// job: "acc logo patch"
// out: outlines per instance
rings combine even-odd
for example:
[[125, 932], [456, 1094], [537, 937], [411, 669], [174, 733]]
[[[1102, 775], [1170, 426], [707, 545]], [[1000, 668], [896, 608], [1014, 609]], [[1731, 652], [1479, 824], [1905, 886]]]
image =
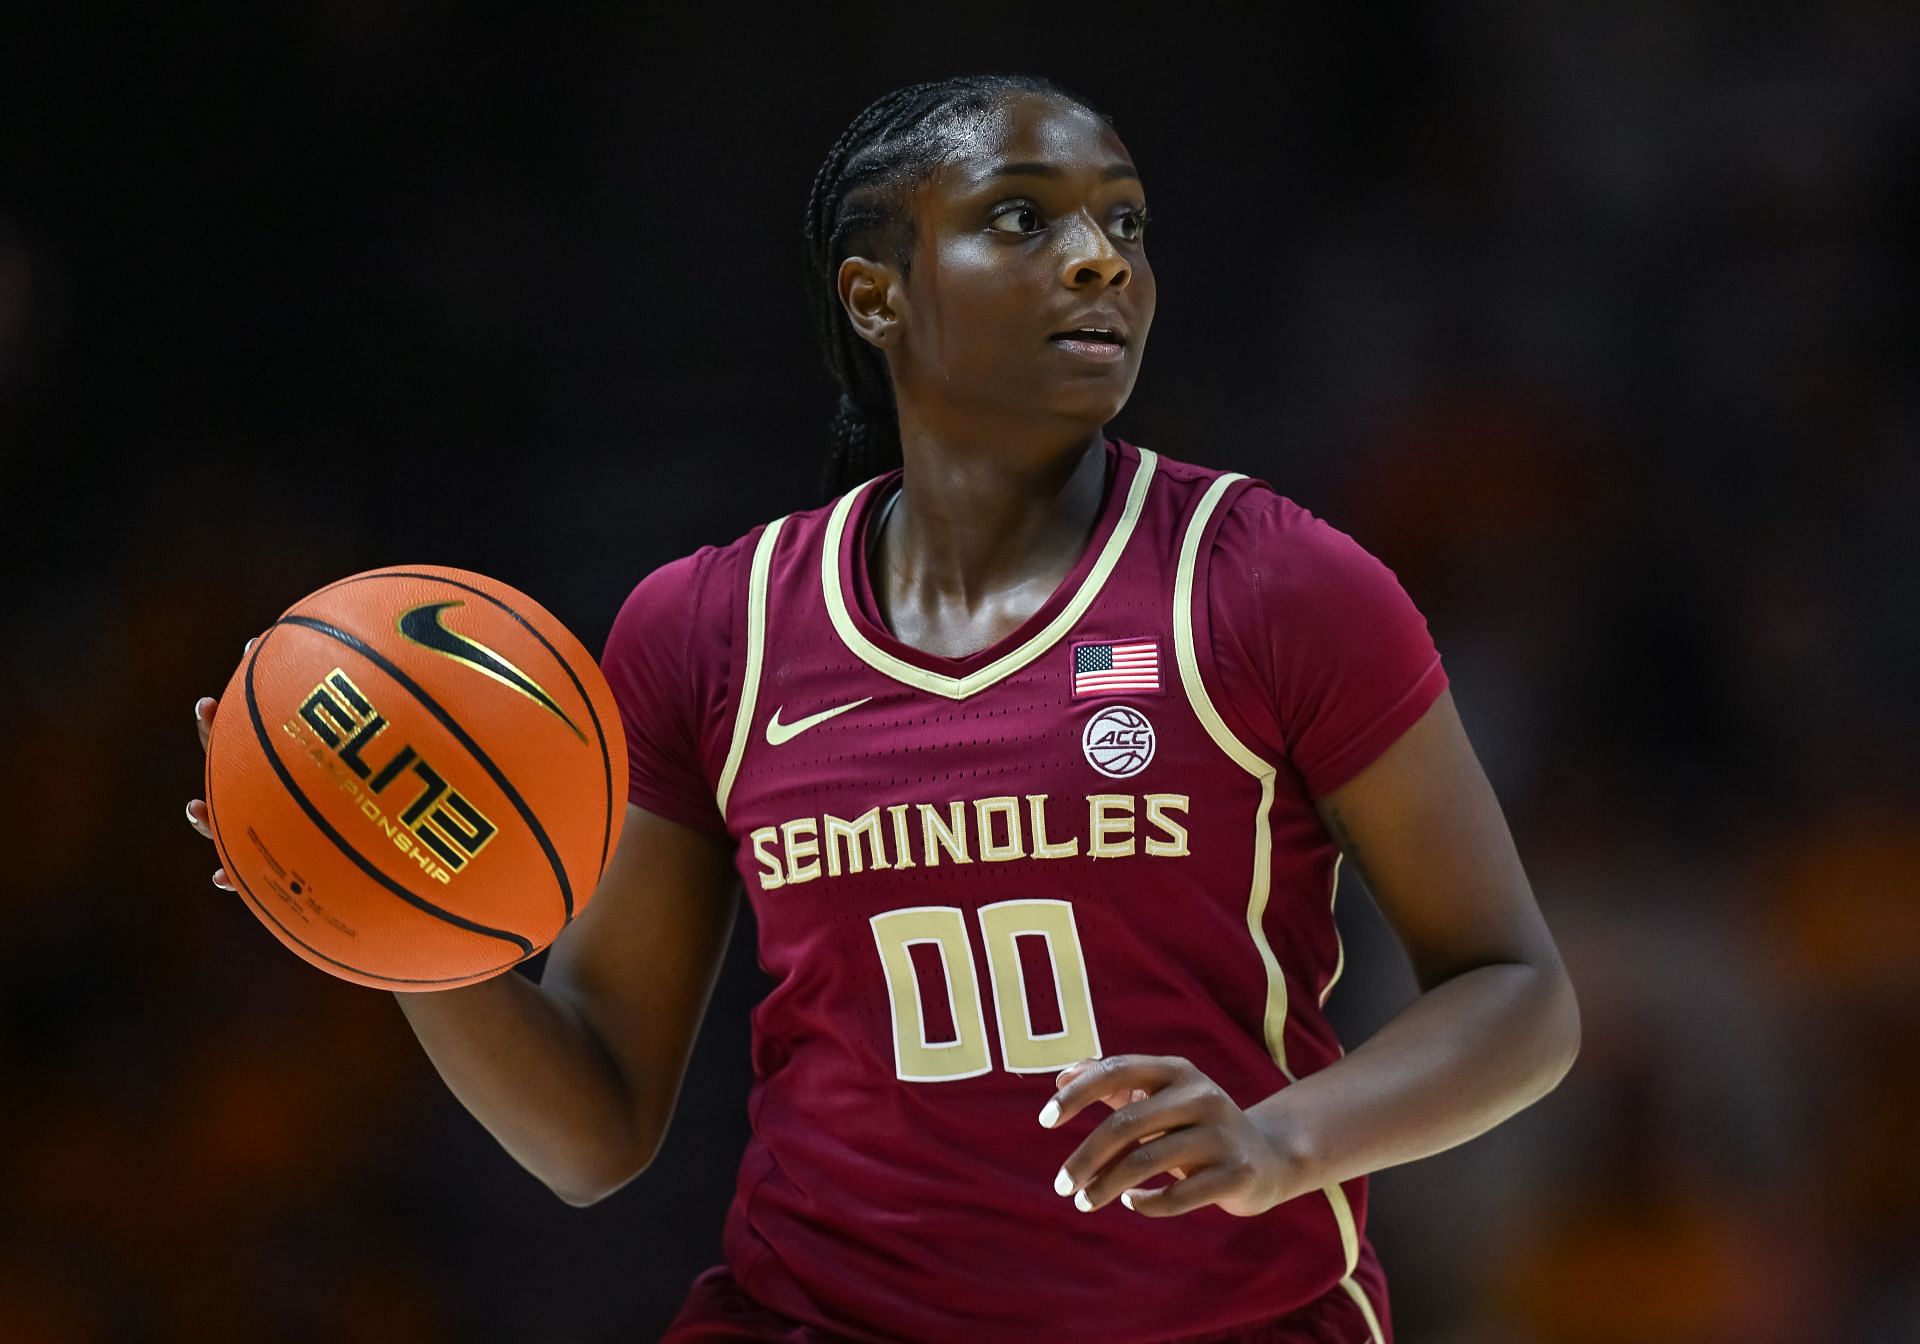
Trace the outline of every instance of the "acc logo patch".
[[1130, 777], [1142, 771], [1153, 757], [1156, 741], [1154, 729], [1143, 713], [1128, 705], [1109, 705], [1091, 716], [1084, 727], [1082, 738], [1083, 751], [1090, 765], [1105, 776], [1117, 779]]

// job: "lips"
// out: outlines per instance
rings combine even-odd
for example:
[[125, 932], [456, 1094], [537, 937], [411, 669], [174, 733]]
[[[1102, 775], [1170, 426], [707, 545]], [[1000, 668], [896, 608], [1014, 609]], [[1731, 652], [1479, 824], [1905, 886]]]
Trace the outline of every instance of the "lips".
[[1127, 352], [1125, 346], [1119, 342], [1110, 340], [1095, 340], [1063, 335], [1050, 341], [1057, 350], [1071, 358], [1085, 362], [1104, 365], [1119, 365], [1124, 362]]
[[1125, 346], [1128, 342], [1129, 330], [1116, 312], [1093, 310], [1067, 317], [1060, 328], [1056, 329], [1048, 339], [1056, 341], [1094, 341]]

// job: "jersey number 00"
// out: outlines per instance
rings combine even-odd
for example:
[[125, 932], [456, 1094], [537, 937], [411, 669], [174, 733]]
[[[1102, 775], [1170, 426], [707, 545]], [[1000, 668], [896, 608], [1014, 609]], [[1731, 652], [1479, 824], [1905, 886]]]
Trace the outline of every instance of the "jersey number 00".
[[[1084, 958], [1070, 902], [1029, 898], [983, 905], [977, 913], [991, 979], [1004, 1068], [1015, 1073], [1053, 1073], [1077, 1061], [1101, 1055]], [[882, 912], [869, 919], [890, 994], [896, 1076], [914, 1082], [948, 1081], [981, 1075], [992, 1069], [979, 985], [965, 912], [952, 906], [915, 906]], [[1043, 938], [1058, 1000], [1061, 1030], [1041, 1034], [1033, 1029], [1017, 940], [1023, 936]], [[928, 1041], [926, 1015], [910, 948], [920, 942], [937, 948], [956, 1038], [938, 1043]]]

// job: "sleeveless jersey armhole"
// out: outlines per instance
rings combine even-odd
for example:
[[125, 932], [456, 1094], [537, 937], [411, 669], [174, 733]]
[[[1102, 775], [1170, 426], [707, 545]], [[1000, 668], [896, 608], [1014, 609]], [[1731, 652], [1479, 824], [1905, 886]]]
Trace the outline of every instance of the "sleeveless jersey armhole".
[[[1234, 575], [1230, 582], [1215, 577], [1222, 529], [1241, 526], [1245, 520], [1229, 517], [1250, 491], [1271, 489], [1257, 478], [1242, 478], [1228, 487], [1205, 525], [1197, 551], [1194, 596], [1195, 655], [1214, 705], [1224, 723], [1246, 748], [1275, 770], [1292, 769], [1280, 729], [1271, 668], [1264, 666], [1259, 653], [1266, 643], [1264, 622], [1272, 616], [1258, 605], [1258, 581], [1251, 573]], [[1243, 556], [1236, 559], [1244, 567], [1252, 558]], [[1253, 691], [1263, 698], [1249, 704]]]

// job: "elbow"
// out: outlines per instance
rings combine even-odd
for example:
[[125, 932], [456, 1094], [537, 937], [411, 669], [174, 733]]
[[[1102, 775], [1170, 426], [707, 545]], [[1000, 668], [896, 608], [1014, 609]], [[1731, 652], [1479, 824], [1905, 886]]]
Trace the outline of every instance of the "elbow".
[[656, 1143], [648, 1145], [642, 1154], [577, 1180], [565, 1182], [548, 1181], [549, 1187], [561, 1201], [572, 1207], [583, 1208], [599, 1203], [622, 1189], [651, 1166], [658, 1150]]
[[576, 1173], [565, 1179], [547, 1180], [548, 1188], [564, 1203], [575, 1208], [589, 1207], [608, 1197], [626, 1182], [610, 1178], [604, 1173]]
[[599, 1191], [589, 1192], [562, 1186], [558, 1184], [550, 1184], [549, 1188], [564, 1203], [575, 1208], [584, 1208], [599, 1202], [609, 1191]]
[[1581, 1042], [1581, 1023], [1579, 1005], [1572, 983], [1563, 966], [1555, 966], [1553, 975], [1550, 1017], [1554, 1025], [1551, 1034], [1553, 1045], [1552, 1064], [1546, 1091], [1556, 1087], [1570, 1072], [1577, 1058]]
[[635, 1170], [622, 1177], [602, 1180], [591, 1183], [569, 1184], [550, 1182], [549, 1187], [562, 1202], [574, 1208], [585, 1208], [601, 1202], [621, 1189], [640, 1173]]

